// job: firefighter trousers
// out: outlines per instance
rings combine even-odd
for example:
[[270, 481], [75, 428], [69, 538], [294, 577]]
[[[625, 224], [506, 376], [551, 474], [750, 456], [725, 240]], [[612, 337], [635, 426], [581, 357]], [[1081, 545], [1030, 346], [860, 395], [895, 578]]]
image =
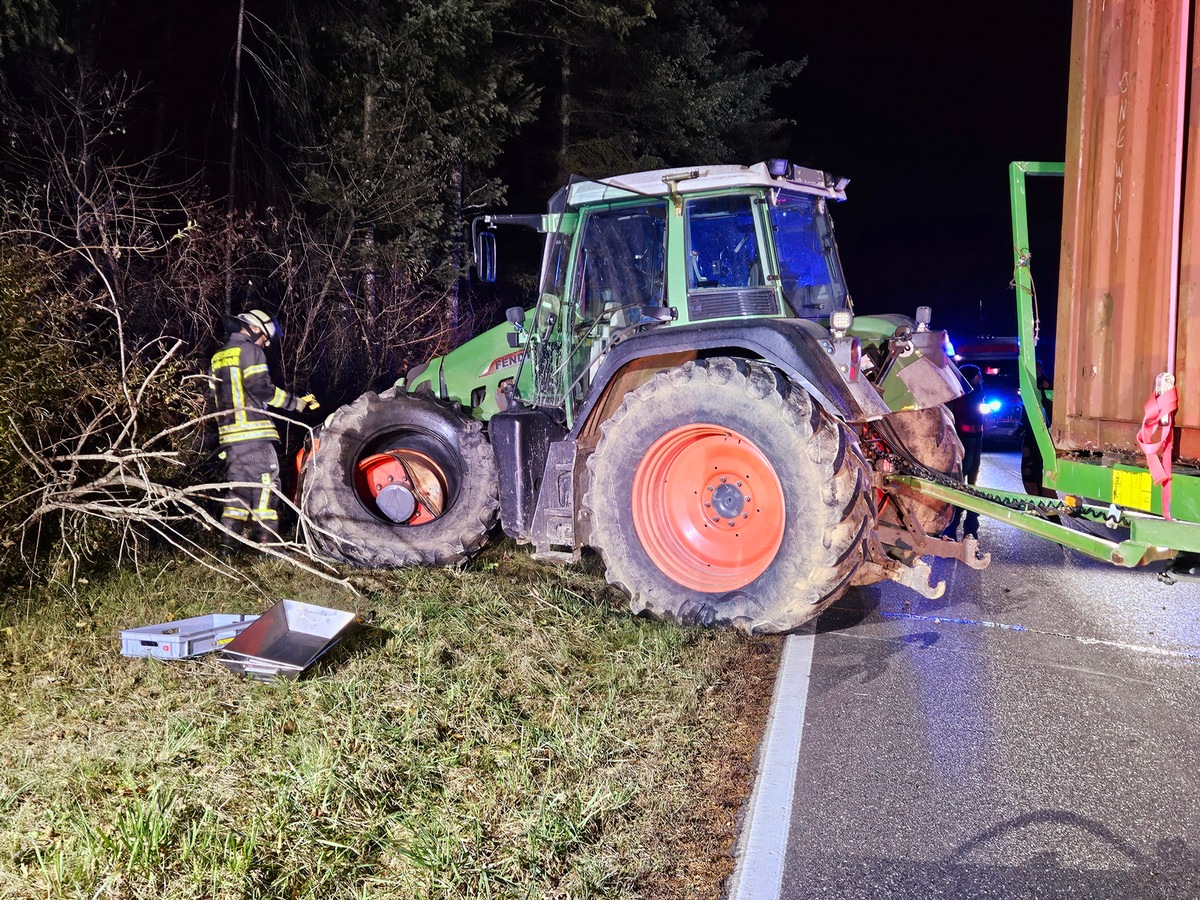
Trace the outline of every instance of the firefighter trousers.
[[276, 498], [279, 485], [279, 463], [274, 443], [269, 441], [249, 441], [226, 445], [222, 452], [225, 462], [225, 481], [232, 483], [249, 483], [230, 487], [222, 508], [221, 524], [229, 536], [242, 534], [248, 523], [250, 527], [245, 536], [258, 540], [280, 541], [278, 528], [279, 518], [276, 506]]

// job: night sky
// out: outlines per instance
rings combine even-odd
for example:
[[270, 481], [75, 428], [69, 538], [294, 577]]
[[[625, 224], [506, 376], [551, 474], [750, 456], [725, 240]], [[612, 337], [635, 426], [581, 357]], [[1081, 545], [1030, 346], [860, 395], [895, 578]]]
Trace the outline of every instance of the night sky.
[[[913, 312], [919, 304], [934, 307], [934, 325], [949, 328], [954, 338], [1015, 334], [1007, 166], [1013, 159], [1062, 161], [1065, 143], [1071, 8], [1070, 0], [1012, 0], [1006, 3], [921, 2], [907, 3], [849, 0], [838, 4], [780, 3], [772, 13], [770, 55], [809, 59], [784, 100], [784, 113], [799, 122], [793, 141], [792, 159], [851, 178], [847, 202], [834, 209], [843, 264], [858, 312]], [[1044, 321], [1052, 311], [1056, 289], [1061, 180], [1049, 179], [1030, 186], [1033, 265]]]

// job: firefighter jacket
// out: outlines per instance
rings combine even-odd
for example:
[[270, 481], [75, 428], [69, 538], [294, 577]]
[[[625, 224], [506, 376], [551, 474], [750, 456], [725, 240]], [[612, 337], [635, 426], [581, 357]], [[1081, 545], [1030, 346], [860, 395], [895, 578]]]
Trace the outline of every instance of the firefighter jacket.
[[219, 444], [226, 445], [255, 441], [279, 441], [279, 435], [273, 420], [264, 410], [292, 411], [298, 408], [298, 399], [271, 382], [265, 352], [246, 334], [238, 332], [231, 335], [225, 346], [211, 357], [211, 381], [217, 416]]

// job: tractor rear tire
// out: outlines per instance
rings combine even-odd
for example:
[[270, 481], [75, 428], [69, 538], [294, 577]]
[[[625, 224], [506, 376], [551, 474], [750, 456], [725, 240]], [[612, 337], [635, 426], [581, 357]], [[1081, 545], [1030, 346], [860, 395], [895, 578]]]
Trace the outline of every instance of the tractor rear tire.
[[[302, 474], [301, 510], [307, 520], [311, 540], [320, 555], [366, 567], [397, 567], [415, 564], [450, 566], [465, 560], [484, 545], [498, 512], [498, 481], [494, 455], [479, 423], [462, 413], [431, 398], [401, 393], [382, 396], [370, 391], [336, 412], [319, 434], [318, 448], [307, 457]], [[400, 491], [401, 501], [378, 499], [378, 483], [412, 470], [417, 464], [421, 477], [415, 494], [428, 508]], [[406, 522], [390, 519], [384, 510], [406, 518]]]
[[[927, 468], [956, 480], [962, 480], [963, 447], [957, 435], [953, 417], [945, 405], [925, 409], [900, 412], [889, 416], [884, 420], [890, 428], [892, 435], [915, 460]], [[879, 523], [902, 528], [901, 516], [929, 535], [939, 536], [953, 517], [953, 505], [922, 495], [902, 486], [897, 486], [887, 502], [880, 504]]]
[[868, 469], [854, 433], [821, 409], [808, 394], [763, 363], [719, 357], [665, 370], [625, 397], [620, 407], [601, 427], [601, 438], [588, 461], [589, 486], [582, 504], [593, 544], [604, 559], [607, 580], [630, 596], [631, 611], [690, 625], [729, 625], [753, 634], [791, 631], [819, 614], [843, 593], [861, 562], [875, 516]]

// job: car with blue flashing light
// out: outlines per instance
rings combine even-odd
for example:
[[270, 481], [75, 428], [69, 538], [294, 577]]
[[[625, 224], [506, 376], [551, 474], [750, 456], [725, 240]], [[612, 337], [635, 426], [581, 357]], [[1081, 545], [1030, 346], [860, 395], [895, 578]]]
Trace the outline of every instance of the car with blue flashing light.
[[977, 398], [984, 423], [984, 446], [994, 449], [1012, 448], [1022, 441], [1024, 429], [1024, 407], [1020, 394], [1018, 372], [1018, 341], [1014, 338], [993, 339], [989, 338], [973, 341], [957, 347], [953, 359], [959, 367], [969, 364], [980, 368], [983, 382]]

